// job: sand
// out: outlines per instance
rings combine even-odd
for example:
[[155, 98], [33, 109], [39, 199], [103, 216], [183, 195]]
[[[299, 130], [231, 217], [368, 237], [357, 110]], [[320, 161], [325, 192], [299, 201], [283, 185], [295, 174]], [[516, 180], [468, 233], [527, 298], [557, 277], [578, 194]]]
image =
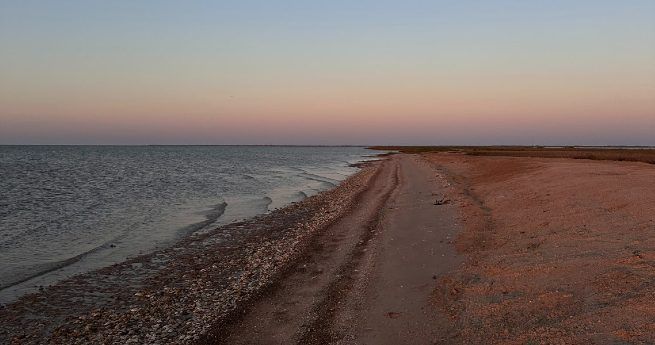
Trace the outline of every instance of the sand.
[[[367, 193], [353, 211], [356, 220], [349, 219], [350, 228], [338, 228], [326, 233], [319, 243], [333, 243], [327, 248], [319, 247], [300, 267], [309, 269], [309, 273], [295, 273], [278, 285], [275, 291], [252, 306], [219, 343], [236, 344], [401, 344], [639, 344], [655, 342], [655, 221], [655, 166], [642, 163], [561, 159], [494, 157], [480, 157], [444, 153], [416, 155], [394, 155], [383, 165], [377, 183], [394, 189], [383, 201], [378, 192]], [[373, 199], [380, 209], [380, 214], [360, 213]], [[397, 178], [386, 177], [393, 168], [397, 171]], [[357, 238], [364, 238], [357, 247], [352, 245]]]
[[632, 344], [655, 343], [655, 192], [655, 166], [643, 163], [537, 158], [483, 157], [429, 153], [428, 158], [452, 183], [449, 194], [459, 205], [460, 221], [467, 225], [457, 241], [458, 250], [468, 257], [466, 264], [455, 274], [442, 278], [434, 291], [442, 310], [448, 310], [459, 333], [454, 343], [536, 344]]
[[455, 251], [453, 240], [459, 230], [455, 224], [456, 209], [454, 205], [435, 205], [435, 199], [443, 197], [445, 181], [436, 177], [427, 162], [416, 156], [399, 155], [391, 157], [380, 166], [378, 174], [347, 216], [326, 229], [305, 258], [298, 262], [297, 269], [279, 283], [275, 291], [253, 305], [242, 319], [238, 320], [219, 343], [236, 344], [317, 344], [340, 343], [375, 344], [425, 343], [430, 344], [449, 338], [448, 320], [434, 306], [431, 295], [438, 278], [457, 268], [462, 259]]
[[655, 344], [655, 166], [643, 163], [519, 157], [481, 157], [444, 153], [396, 154], [371, 164], [333, 190], [262, 217], [224, 227], [197, 238], [189, 238], [174, 247], [71, 279], [0, 309], [0, 343], [329, 344]]

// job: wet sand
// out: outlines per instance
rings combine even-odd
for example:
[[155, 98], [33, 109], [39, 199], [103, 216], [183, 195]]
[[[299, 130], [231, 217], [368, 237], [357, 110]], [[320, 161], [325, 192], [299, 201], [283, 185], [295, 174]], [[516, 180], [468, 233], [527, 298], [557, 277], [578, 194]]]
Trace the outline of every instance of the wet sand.
[[333, 190], [262, 217], [218, 229], [200, 237], [191, 238], [170, 249], [142, 257], [64, 282], [0, 310], [0, 343], [148, 343], [253, 344], [556, 344], [624, 344], [655, 343], [655, 214], [655, 166], [641, 163], [512, 157], [481, 157], [441, 153], [416, 155], [399, 154], [371, 164]]

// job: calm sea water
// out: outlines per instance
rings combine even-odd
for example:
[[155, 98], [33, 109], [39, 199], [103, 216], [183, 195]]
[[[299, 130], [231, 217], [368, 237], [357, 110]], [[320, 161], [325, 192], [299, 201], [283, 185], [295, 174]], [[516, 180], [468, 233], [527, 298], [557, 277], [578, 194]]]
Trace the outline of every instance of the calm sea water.
[[171, 244], [183, 236], [237, 220], [251, 217], [294, 202], [329, 188], [357, 170], [348, 165], [364, 159], [371, 152], [357, 147], [155, 146], [0, 146], [0, 301], [7, 302], [42, 285], [48, 285], [75, 274], [106, 266]]

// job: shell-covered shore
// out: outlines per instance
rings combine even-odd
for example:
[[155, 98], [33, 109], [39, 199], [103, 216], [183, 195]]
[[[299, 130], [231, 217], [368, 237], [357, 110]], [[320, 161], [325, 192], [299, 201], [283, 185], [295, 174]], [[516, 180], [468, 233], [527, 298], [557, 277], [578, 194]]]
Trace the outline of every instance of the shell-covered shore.
[[34, 294], [26, 295], [16, 302], [0, 308], [0, 343], [17, 344], [142, 344], [176, 344], [206, 342], [220, 336], [224, 325], [237, 315], [247, 304], [273, 284], [294, 262], [304, 251], [317, 233], [348, 211], [376, 172], [376, 164], [372, 162], [335, 188], [286, 207], [247, 221], [229, 224], [204, 234], [190, 236], [169, 248], [131, 259], [125, 262], [68, 279]]

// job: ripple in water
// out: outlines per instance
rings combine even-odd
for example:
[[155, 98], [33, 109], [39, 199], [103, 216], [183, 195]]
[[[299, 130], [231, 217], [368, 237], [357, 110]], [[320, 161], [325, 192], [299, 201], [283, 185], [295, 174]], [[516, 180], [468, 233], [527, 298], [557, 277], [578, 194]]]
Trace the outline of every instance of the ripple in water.
[[251, 217], [302, 199], [332, 187], [355, 171], [349, 164], [363, 159], [370, 151], [357, 147], [150, 146], [0, 146], [0, 263], [0, 301], [8, 302], [40, 285], [47, 285], [75, 274], [103, 267], [169, 245], [183, 236], [207, 230], [222, 224]]

